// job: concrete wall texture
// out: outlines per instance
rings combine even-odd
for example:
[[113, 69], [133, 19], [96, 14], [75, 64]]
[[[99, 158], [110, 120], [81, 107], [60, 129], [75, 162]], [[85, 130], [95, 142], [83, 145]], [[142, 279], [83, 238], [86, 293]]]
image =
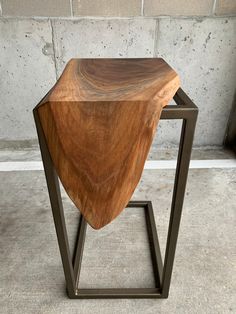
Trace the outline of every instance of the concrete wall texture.
[[[61, 73], [67, 61], [73, 57], [87, 58], [92, 57], [163, 57], [180, 75], [183, 88], [199, 107], [200, 111], [195, 140], [195, 146], [209, 146], [222, 145], [229, 116], [234, 97], [236, 77], [236, 0], [192, 0], [188, 1], [178, 0], [171, 1], [157, 0], [101, 0], [70, 0], [66, 1], [60, 0], [35, 1], [31, 0], [0, 0], [0, 100], [0, 147], [16, 147], [29, 146], [36, 142], [36, 134], [32, 114], [32, 109], [54, 84]], [[158, 134], [153, 145], [174, 146], [178, 143], [181, 123], [173, 121], [160, 121]]]

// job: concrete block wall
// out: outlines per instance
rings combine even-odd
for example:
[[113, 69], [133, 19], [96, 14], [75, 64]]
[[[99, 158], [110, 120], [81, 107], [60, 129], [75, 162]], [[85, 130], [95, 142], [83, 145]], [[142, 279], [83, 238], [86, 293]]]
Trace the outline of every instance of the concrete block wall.
[[163, 15], [172, 16], [198, 16], [221, 15], [232, 15], [236, 14], [236, 0], [150, 0], [68, 0], [43, 0], [39, 1], [31, 0], [1, 0], [2, 14], [6, 16], [46, 16], [44, 17], [53, 16], [105, 16], [119, 17], [136, 16], [159, 16]]
[[[26, 0], [0, 0], [0, 100], [0, 148], [11, 148], [28, 147], [37, 142], [31, 110], [53, 85], [69, 59], [75, 57], [162, 57], [180, 74], [182, 86], [199, 107], [200, 110], [194, 145], [199, 146], [215, 146], [222, 145], [229, 116], [234, 97], [236, 77], [236, 0], [176, 0], [172, 1], [156, 0], [67, 0], [44, 0], [40, 1]], [[178, 144], [181, 123], [173, 121], [161, 121], [158, 130], [158, 134], [152, 146], [174, 146]]]

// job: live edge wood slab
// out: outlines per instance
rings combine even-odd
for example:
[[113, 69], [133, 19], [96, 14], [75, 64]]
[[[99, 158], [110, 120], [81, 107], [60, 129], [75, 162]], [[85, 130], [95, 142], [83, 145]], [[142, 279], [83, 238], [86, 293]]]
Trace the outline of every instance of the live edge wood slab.
[[172, 98], [180, 85], [179, 78], [175, 71], [161, 58], [153, 59], [74, 59], [70, 60], [59, 80], [47, 95], [36, 108], [51, 157], [58, 175], [69, 196], [91, 226], [96, 229], [103, 227], [114, 219], [125, 207], [129, 201], [140, 179], [149, 150], [155, 133], [162, 109]]

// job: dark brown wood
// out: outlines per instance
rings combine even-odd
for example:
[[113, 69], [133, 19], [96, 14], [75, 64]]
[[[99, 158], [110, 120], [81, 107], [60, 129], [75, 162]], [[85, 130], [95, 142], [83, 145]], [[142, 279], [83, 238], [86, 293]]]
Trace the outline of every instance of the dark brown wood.
[[98, 229], [109, 223], [124, 209], [131, 197], [139, 181], [156, 129], [162, 109], [172, 98], [179, 87], [179, 78], [175, 71], [162, 59], [72, 59], [67, 65], [58, 82], [37, 107], [38, 112], [43, 130], [52, 159], [63, 186], [72, 200], [92, 227]]

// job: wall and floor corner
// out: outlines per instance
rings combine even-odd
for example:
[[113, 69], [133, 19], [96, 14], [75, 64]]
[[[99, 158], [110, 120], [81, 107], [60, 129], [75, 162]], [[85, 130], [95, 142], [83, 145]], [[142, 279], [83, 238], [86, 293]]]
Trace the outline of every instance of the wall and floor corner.
[[[194, 146], [222, 146], [234, 97], [236, 74], [236, 2], [232, 0], [223, 1], [219, 0], [184, 1], [180, 0], [170, 1], [141, 0], [123, 1], [103, 1], [53, 0], [36, 2], [32, 0], [22, 0], [20, 4], [15, 0], [1, 0], [0, 35], [0, 87], [1, 91], [0, 130], [0, 148], [25, 148], [37, 143], [32, 113], [32, 109], [52, 86], [61, 73], [67, 61], [73, 57], [155, 57], [162, 57], [179, 72], [182, 82], [182, 86], [200, 109], [195, 138]], [[155, 140], [153, 146], [175, 146], [179, 139], [180, 125], [176, 122], [167, 122], [161, 121], [158, 131], [158, 140]]]

